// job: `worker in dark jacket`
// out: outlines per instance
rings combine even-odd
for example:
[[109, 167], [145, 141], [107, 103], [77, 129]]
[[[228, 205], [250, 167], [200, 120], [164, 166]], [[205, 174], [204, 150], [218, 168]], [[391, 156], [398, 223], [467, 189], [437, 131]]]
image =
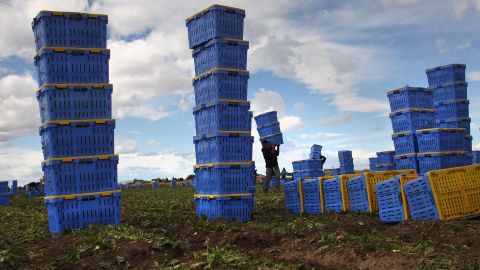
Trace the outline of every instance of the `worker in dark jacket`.
[[320, 155], [320, 159], [322, 164], [322, 167], [326, 161], [326, 157], [322, 155]]
[[[275, 175], [275, 177], [278, 183], [280, 180], [280, 172], [277, 158], [279, 155], [280, 150], [280, 146], [278, 145], [271, 145], [268, 141], [264, 140], [263, 142], [262, 140], [262, 152], [265, 160], [266, 166], [266, 178], [263, 184], [264, 184], [264, 192], [268, 192], [270, 181], [273, 175]], [[277, 188], [279, 188], [278, 185]]]

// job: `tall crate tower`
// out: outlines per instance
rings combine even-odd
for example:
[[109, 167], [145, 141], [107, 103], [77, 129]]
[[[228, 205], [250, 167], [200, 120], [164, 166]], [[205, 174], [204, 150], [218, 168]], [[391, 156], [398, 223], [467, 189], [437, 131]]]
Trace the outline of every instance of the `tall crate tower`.
[[247, 100], [247, 91], [249, 75], [247, 68], [247, 53], [250, 42], [243, 40], [243, 27], [245, 15], [245, 11], [241, 9], [218, 5], [213, 5], [186, 19], [186, 24], [188, 31], [189, 46], [193, 51], [192, 55], [194, 59], [196, 76], [193, 81], [196, 105], [193, 112], [195, 118], [196, 134], [194, 141], [196, 154], [195, 179], [196, 194], [195, 199], [197, 216], [209, 219], [237, 219], [245, 222], [250, 220], [253, 211], [254, 191], [254, 164], [252, 160], [252, 150], [253, 138], [251, 134], [251, 126], [252, 114], [249, 110], [251, 105]]
[[117, 187], [117, 172], [118, 156], [114, 154], [114, 134], [115, 122], [112, 118], [111, 103], [112, 86], [109, 82], [109, 64], [110, 52], [106, 47], [108, 15], [73, 12], [42, 11], [33, 20], [32, 24], [37, 52], [34, 61], [36, 69], [39, 88], [36, 94], [40, 110], [41, 122], [39, 133], [41, 137], [44, 160], [41, 164], [45, 179], [45, 201], [51, 233], [59, 233], [65, 230], [82, 228], [90, 224], [118, 224], [120, 220], [120, 206], [121, 194]]

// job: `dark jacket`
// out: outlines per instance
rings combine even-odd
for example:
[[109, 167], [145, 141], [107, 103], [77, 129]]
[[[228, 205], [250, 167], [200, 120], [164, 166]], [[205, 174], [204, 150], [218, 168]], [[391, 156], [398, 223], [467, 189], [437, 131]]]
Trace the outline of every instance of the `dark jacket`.
[[272, 146], [268, 147], [262, 148], [262, 152], [265, 160], [266, 166], [266, 168], [273, 168], [277, 166], [278, 166], [278, 162], [277, 157], [279, 155], [279, 151], [273, 149], [275, 148], [271, 147]]

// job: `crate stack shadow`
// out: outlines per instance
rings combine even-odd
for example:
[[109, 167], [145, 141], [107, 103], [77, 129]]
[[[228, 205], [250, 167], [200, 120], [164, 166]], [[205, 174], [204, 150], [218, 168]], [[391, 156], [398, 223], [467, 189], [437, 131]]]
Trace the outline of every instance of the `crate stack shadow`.
[[194, 171], [196, 176], [195, 181], [196, 194], [195, 199], [197, 216], [209, 219], [237, 219], [244, 222], [250, 221], [254, 203], [254, 174], [255, 166], [252, 160], [252, 149], [253, 139], [251, 132], [252, 113], [250, 111], [250, 104], [247, 100], [247, 93], [249, 74], [247, 70], [247, 53], [250, 42], [243, 40], [243, 30], [245, 11], [241, 9], [217, 5], [213, 5], [186, 19], [186, 24], [188, 31], [189, 46], [193, 51], [192, 55], [194, 59], [195, 69], [195, 77], [193, 81], [195, 96], [195, 107], [193, 111], [195, 119], [196, 135], [193, 140], [195, 145], [196, 163]]
[[109, 65], [110, 51], [106, 48], [108, 15], [70, 12], [42, 11], [33, 20], [32, 24], [37, 52], [34, 59], [39, 88], [36, 94], [40, 111], [41, 125], [39, 129], [44, 159], [42, 165], [45, 181], [45, 202], [48, 213], [49, 224], [51, 233], [59, 233], [65, 230], [83, 228], [90, 224], [119, 224], [121, 194], [117, 187], [117, 172], [118, 156], [114, 154], [114, 136], [115, 122], [112, 118], [112, 86], [109, 82]]

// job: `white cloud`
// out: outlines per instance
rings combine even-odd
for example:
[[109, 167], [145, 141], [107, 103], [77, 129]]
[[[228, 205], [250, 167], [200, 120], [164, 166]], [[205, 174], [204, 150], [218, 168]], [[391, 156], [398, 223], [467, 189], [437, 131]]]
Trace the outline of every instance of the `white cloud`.
[[147, 141], [147, 144], [152, 145], [158, 145], [158, 141], [154, 140], [155, 139], [151, 139]]
[[350, 112], [342, 112], [340, 115], [333, 117], [320, 120], [320, 124], [323, 126], [341, 125], [347, 123], [351, 123], [353, 119], [353, 114]]
[[295, 103], [293, 104], [294, 110], [295, 112], [301, 114], [303, 114], [305, 110], [306, 106], [304, 103]]
[[449, 49], [446, 43], [446, 39], [444, 38], [438, 38], [435, 42], [435, 44], [439, 53], [442, 54], [447, 54], [449, 51]]
[[115, 152], [119, 154], [130, 154], [138, 152], [138, 150], [137, 141], [133, 140], [125, 139], [122, 138], [117, 136], [115, 140]]
[[254, 98], [251, 102], [251, 110], [257, 115], [270, 111], [277, 111], [277, 115], [280, 117], [284, 115], [285, 111], [285, 103], [281, 95], [274, 91], [268, 90], [262, 88], [254, 94]]
[[416, 4], [420, 2], [420, 0], [376, 0], [380, 3], [385, 6], [391, 7], [395, 7], [408, 6], [414, 4]]
[[332, 133], [318, 132], [320, 133], [310, 134], [301, 134], [300, 137], [302, 140], [309, 139], [325, 139], [341, 137], [344, 134], [336, 133]]
[[480, 81], [480, 71], [470, 71], [472, 72], [468, 72], [467, 75], [468, 80], [473, 81]]
[[301, 118], [294, 116], [285, 116], [279, 119], [279, 120], [282, 132], [293, 131], [297, 131], [307, 127], [307, 126], [301, 119]]
[[453, 9], [453, 13], [455, 17], [459, 18], [459, 19], [464, 17], [465, 13], [469, 10], [471, 2], [469, 1], [471, 0], [454, 0], [452, 1]]
[[18, 180], [19, 185], [23, 185], [34, 181], [38, 181], [43, 174], [41, 168], [41, 161], [43, 160], [43, 156], [39, 146], [39, 151], [25, 150], [26, 149], [11, 148], [0, 148], [0, 164], [1, 180]]
[[460, 50], [464, 50], [469, 48], [473, 45], [472, 44], [469, 40], [466, 40], [456, 46], [456, 48]]

